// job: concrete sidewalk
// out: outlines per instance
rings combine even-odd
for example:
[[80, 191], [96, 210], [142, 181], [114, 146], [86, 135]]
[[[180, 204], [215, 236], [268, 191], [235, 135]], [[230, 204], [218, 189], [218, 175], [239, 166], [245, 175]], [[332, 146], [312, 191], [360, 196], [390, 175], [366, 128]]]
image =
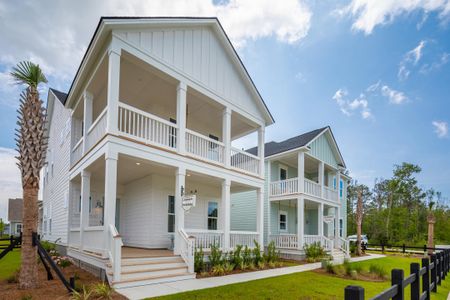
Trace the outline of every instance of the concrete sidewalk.
[[[230, 284], [239, 283], [260, 279], [273, 277], [317, 269], [321, 267], [321, 263], [313, 263], [304, 265], [274, 269], [251, 272], [217, 277], [212, 277], [201, 279], [192, 279], [180, 281], [156, 284], [137, 287], [118, 289], [115, 291], [130, 299], [140, 299], [168, 295], [177, 293], [221, 286]], [[376, 254], [368, 254], [370, 255], [351, 259], [352, 262], [362, 261], [384, 257], [384, 255]]]

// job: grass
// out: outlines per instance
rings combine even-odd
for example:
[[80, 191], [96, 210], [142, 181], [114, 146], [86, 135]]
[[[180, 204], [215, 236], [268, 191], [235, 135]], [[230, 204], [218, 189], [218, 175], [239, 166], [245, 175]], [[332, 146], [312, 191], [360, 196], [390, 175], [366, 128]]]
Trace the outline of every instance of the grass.
[[[345, 279], [317, 273], [311, 271], [258, 280], [214, 288], [182, 293], [159, 298], [160, 299], [212, 299], [216, 298], [221, 299], [247, 299], [250, 297], [253, 299], [343, 299], [344, 293], [344, 288], [348, 285], [359, 285], [365, 288], [365, 298], [368, 299], [374, 296], [390, 286], [390, 280], [382, 282], [371, 282]], [[409, 274], [410, 263], [419, 261], [420, 259], [395, 256], [389, 256], [389, 257], [360, 262], [354, 264], [359, 266], [364, 270], [369, 270], [371, 265], [376, 265], [387, 270], [389, 275], [392, 268], [401, 268], [405, 270], [405, 275]], [[446, 300], [450, 289], [450, 278], [447, 278], [438, 289], [438, 293], [432, 293], [431, 299]], [[409, 288], [406, 291], [405, 299], [410, 299]]]
[[14, 274], [16, 270], [20, 269], [20, 261], [21, 259], [20, 254], [20, 250], [18, 249], [14, 249], [14, 250], [10, 252], [0, 260], [0, 280], [4, 280]]

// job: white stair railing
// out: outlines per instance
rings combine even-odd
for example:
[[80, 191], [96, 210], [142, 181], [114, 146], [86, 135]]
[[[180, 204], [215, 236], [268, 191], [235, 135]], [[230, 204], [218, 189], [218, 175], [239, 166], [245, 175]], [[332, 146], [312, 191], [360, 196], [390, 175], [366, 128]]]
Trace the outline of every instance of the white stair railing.
[[111, 264], [113, 271], [113, 282], [119, 282], [121, 279], [121, 249], [123, 245], [122, 239], [115, 226], [111, 224], [110, 224], [109, 228], [110, 236], [110, 250], [108, 254]]
[[334, 248], [334, 241], [324, 236], [314, 235], [305, 235], [304, 238], [304, 245], [309, 245], [315, 243], [320, 243], [321, 246], [327, 251], [331, 252]]
[[295, 234], [281, 234], [277, 235], [270, 235], [269, 237], [269, 241], [272, 242], [272, 240], [275, 244], [276, 248], [295, 249], [299, 248], [298, 247], [298, 236]]
[[346, 257], [350, 257], [350, 248], [349, 241], [341, 237], [338, 237], [337, 240], [337, 245], [339, 249], [345, 253]]
[[188, 235], [183, 229], [179, 229], [180, 240], [180, 244], [181, 256], [188, 266], [188, 272], [193, 274], [194, 270], [194, 238], [189, 236]]

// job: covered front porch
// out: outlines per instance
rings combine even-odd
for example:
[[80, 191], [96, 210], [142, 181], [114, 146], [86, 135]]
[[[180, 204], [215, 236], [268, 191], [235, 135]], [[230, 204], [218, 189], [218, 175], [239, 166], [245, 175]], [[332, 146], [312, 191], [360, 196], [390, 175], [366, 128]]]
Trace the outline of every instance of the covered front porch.
[[270, 220], [269, 224], [268, 241], [274, 242], [276, 247], [282, 252], [296, 250], [303, 254], [304, 246], [317, 242], [328, 252], [332, 253], [334, 249], [340, 249], [347, 253], [348, 247], [348, 243], [341, 237], [339, 215], [339, 210], [338, 206], [315, 201], [302, 197], [289, 199], [279, 200], [269, 202], [269, 212]]

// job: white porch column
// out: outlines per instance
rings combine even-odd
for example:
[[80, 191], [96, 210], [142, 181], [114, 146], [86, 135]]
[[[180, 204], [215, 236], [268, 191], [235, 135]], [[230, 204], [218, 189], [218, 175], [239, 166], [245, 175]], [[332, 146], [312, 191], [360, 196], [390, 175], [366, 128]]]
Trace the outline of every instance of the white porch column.
[[299, 151], [301, 152], [298, 152], [298, 192], [300, 193], [304, 193], [304, 179], [305, 159], [305, 155], [303, 151]]
[[340, 214], [339, 207], [336, 207], [335, 210], [335, 226], [334, 231], [335, 229], [335, 233], [334, 235], [336, 239], [341, 235], [339, 235], [339, 231], [340, 223], [339, 225]]
[[226, 252], [230, 247], [230, 212], [231, 206], [230, 197], [231, 199], [230, 191], [231, 181], [228, 179], [224, 179], [222, 182], [222, 190], [220, 216], [222, 220], [221, 222], [222, 224], [222, 229], [224, 233], [223, 247]]
[[265, 138], [265, 129], [264, 125], [261, 125], [258, 129], [258, 156], [260, 161], [259, 162], [259, 175], [264, 178], [264, 168], [265, 164], [264, 162], [265, 156], [264, 152]]
[[230, 167], [231, 165], [231, 110], [229, 107], [225, 107], [223, 111], [222, 124], [222, 139], [225, 146], [224, 149], [224, 163], [226, 167]]
[[318, 178], [318, 182], [320, 186], [321, 190], [321, 197], [324, 197], [324, 162], [322, 161], [319, 162]]
[[259, 234], [258, 241], [263, 250], [264, 242], [264, 204], [265, 200], [264, 189], [265, 188], [261, 187], [257, 189], [257, 201], [256, 210], [257, 208], [256, 215], [256, 222], [257, 222], [256, 226], [256, 230]]
[[324, 205], [323, 203], [319, 203], [318, 210], [318, 234], [319, 236], [323, 236], [324, 234], [324, 223], [323, 219], [324, 211]]
[[118, 153], [108, 148], [105, 154], [105, 177], [104, 200], [104, 223], [105, 237], [105, 249], [109, 249], [110, 231], [110, 225], [115, 226], [116, 205], [117, 191], [117, 171]]
[[81, 200], [80, 223], [80, 247], [82, 250], [85, 246], [84, 241], [84, 229], [89, 226], [89, 209], [90, 187], [90, 179], [91, 175], [90, 172], [83, 170], [81, 173]]
[[270, 199], [271, 187], [270, 182], [271, 184], [271, 162], [272, 161], [268, 160], [267, 178], [266, 183], [268, 185], [267, 192], [268, 193], [267, 198], [268, 198], [267, 205], [267, 245], [270, 241], [271, 229], [271, 203]]
[[114, 47], [114, 37], [112, 42], [111, 47], [108, 52], [108, 62], [107, 103], [107, 133], [117, 134], [118, 128], [118, 109], [119, 97], [120, 75], [120, 61], [121, 51], [118, 47]]
[[177, 121], [176, 119], [178, 131], [177, 138], [177, 149], [180, 154], [184, 154], [186, 151], [186, 137], [185, 139], [186, 131], [186, 97], [187, 85], [183, 82], [179, 82], [177, 89]]
[[304, 200], [303, 196], [300, 196], [297, 200], [297, 226], [298, 244], [298, 248], [299, 250], [303, 250], [304, 240]]
[[181, 252], [179, 242], [180, 235], [179, 234], [179, 230], [184, 228], [184, 210], [182, 206], [182, 197], [186, 191], [185, 184], [186, 169], [184, 167], [180, 167], [176, 169], [175, 178], [175, 228], [176, 232], [175, 233], [174, 250], [174, 254], [179, 255]]
[[83, 131], [84, 135], [83, 144], [83, 153], [85, 153], [89, 150], [88, 148], [87, 139], [88, 131], [89, 129], [92, 124], [93, 114], [93, 95], [87, 91], [85, 91], [83, 95], [84, 109], [84, 116]]

